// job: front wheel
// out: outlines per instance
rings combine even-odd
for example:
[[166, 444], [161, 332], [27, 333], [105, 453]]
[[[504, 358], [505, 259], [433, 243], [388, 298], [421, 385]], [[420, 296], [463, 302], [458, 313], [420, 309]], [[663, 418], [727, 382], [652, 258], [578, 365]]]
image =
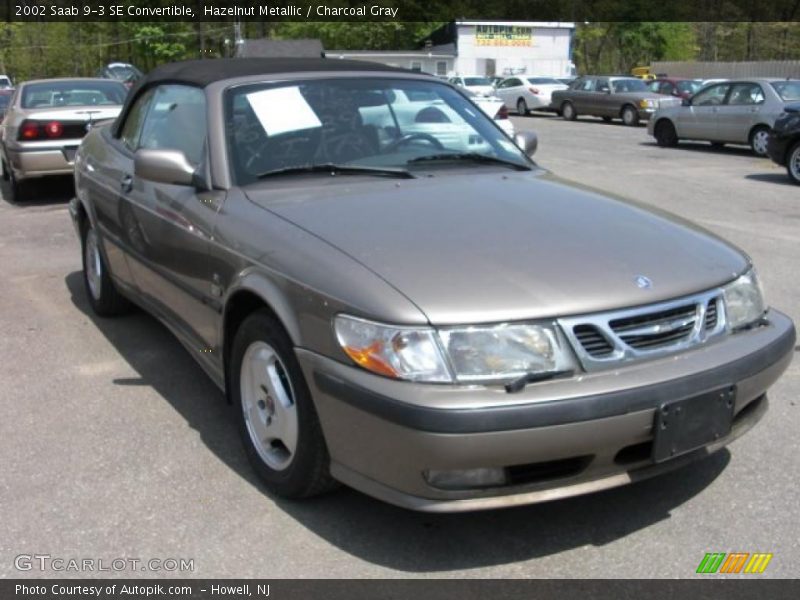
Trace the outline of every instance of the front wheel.
[[678, 137], [674, 126], [669, 120], [662, 120], [657, 123], [655, 127], [654, 136], [658, 145], [662, 147], [675, 147], [678, 143]]
[[88, 299], [94, 313], [103, 317], [114, 316], [127, 313], [131, 308], [131, 304], [125, 297], [121, 295], [115, 287], [108, 271], [107, 266], [100, 250], [99, 240], [96, 232], [92, 225], [88, 224], [84, 227], [82, 240], [83, 268], [83, 278]]
[[786, 162], [788, 176], [794, 183], [800, 185], [800, 142], [797, 142], [790, 150], [787, 156], [787, 164]]
[[577, 113], [572, 103], [570, 102], [566, 102], [562, 105], [561, 110], [562, 118], [569, 121], [574, 121], [577, 117]]
[[520, 98], [517, 102], [517, 111], [520, 116], [528, 116], [529, 110], [526, 102], [524, 98]]
[[329, 473], [330, 460], [312, 399], [290, 340], [279, 323], [266, 311], [258, 311], [246, 318], [236, 333], [231, 352], [229, 388], [239, 430], [249, 461], [257, 473], [271, 491], [286, 498], [303, 498], [320, 494], [336, 486]]
[[749, 141], [752, 151], [758, 156], [762, 157], [767, 155], [767, 144], [769, 133], [769, 129], [765, 126], [757, 126], [751, 132]]
[[634, 126], [638, 125], [640, 119], [638, 111], [632, 106], [627, 106], [622, 109], [621, 117], [624, 124], [628, 126]]

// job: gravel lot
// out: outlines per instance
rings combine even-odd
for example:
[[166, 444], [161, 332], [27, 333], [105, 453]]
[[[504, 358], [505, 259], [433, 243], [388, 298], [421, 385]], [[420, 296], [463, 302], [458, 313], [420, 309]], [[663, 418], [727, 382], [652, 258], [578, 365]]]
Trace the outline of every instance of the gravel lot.
[[[227, 405], [218, 391], [166, 329], [142, 313], [113, 321], [91, 317], [81, 283], [79, 247], [65, 205], [71, 193], [69, 180], [39, 185], [38, 199], [19, 206], [0, 200], [0, 262], [4, 284], [0, 293], [0, 403], [4, 415], [0, 423], [0, 507], [0, 577], [55, 576], [60, 573], [14, 570], [15, 555], [42, 554], [66, 558], [194, 558], [195, 571], [177, 574], [194, 577], [691, 577], [705, 552], [774, 552], [764, 577], [795, 577], [800, 559], [800, 506], [797, 499], [800, 363], [797, 359], [771, 393], [771, 411], [752, 432], [711, 458], [665, 476], [620, 489], [559, 502], [495, 512], [435, 516], [402, 511], [346, 489], [323, 498], [295, 504], [273, 498], [260, 487], [244, 458]], [[658, 149], [642, 127], [630, 128], [588, 119], [569, 123], [551, 116], [514, 117], [517, 127], [540, 133], [539, 163], [564, 177], [634, 198], [692, 219], [746, 249], [758, 264], [769, 302], [800, 322], [800, 298], [796, 274], [800, 259], [800, 188], [790, 185], [783, 170], [743, 149], [712, 150], [708, 144], [681, 145], [678, 149]], [[126, 571], [120, 575], [160, 576], [164, 573]]]

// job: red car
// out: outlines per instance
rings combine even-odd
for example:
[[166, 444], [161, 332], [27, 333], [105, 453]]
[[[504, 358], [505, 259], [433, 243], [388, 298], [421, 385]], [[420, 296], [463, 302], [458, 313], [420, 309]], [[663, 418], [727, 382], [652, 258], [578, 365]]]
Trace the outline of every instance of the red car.
[[698, 80], [675, 78], [658, 78], [647, 83], [649, 90], [655, 93], [683, 98], [689, 98], [697, 92], [702, 86], [702, 81]]

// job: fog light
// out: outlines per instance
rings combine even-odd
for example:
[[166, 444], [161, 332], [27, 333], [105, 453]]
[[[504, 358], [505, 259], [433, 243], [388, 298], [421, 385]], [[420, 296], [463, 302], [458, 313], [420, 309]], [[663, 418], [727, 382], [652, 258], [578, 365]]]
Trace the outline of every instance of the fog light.
[[505, 485], [507, 481], [505, 469], [501, 468], [478, 468], [474, 469], [454, 470], [428, 470], [423, 473], [426, 480], [431, 486], [441, 489], [450, 490], [458, 490], [480, 488]]

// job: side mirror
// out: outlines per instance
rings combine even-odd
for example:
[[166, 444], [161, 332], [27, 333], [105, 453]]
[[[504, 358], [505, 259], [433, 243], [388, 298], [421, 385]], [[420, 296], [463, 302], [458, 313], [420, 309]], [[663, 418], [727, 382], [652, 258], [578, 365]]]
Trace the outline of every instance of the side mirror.
[[603, 91], [603, 93], [610, 95], [611, 93], [611, 89], [609, 88], [605, 88]]
[[134, 156], [134, 175], [143, 179], [159, 183], [177, 185], [194, 186], [196, 181], [196, 169], [188, 160], [184, 153], [180, 150], [160, 149], [139, 149]]
[[529, 131], [520, 131], [515, 134], [513, 139], [516, 145], [529, 157], [533, 157], [538, 147], [538, 138], [535, 132]]
[[691, 100], [688, 98], [682, 98], [681, 105], [684, 106], [691, 106]]

